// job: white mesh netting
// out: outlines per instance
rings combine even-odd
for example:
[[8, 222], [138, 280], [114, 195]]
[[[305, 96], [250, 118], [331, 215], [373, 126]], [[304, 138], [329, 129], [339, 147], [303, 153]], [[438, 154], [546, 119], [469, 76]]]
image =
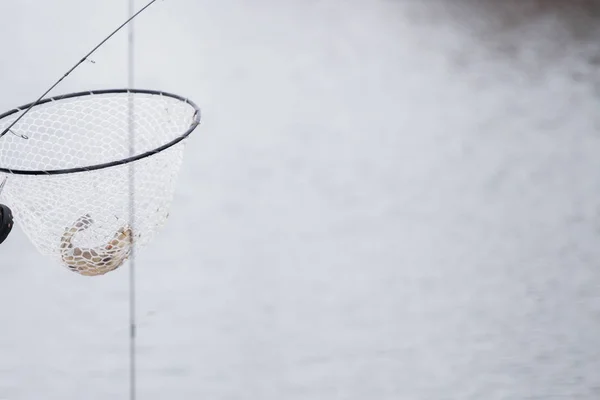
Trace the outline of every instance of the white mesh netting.
[[[115, 269], [122, 265], [130, 254], [132, 245], [139, 248], [148, 243], [166, 222], [183, 156], [185, 139], [171, 147], [145, 158], [125, 164], [97, 170], [53, 175], [17, 175], [0, 172], [0, 182], [6, 181], [0, 196], [5, 204], [12, 208], [15, 219], [39, 251], [82, 275], [100, 275]], [[176, 98], [161, 94], [111, 92], [102, 94], [92, 94], [54, 101], [36, 106], [17, 123], [11, 132], [0, 138], [0, 167], [13, 170], [42, 171], [77, 168], [118, 161], [156, 149], [173, 141], [193, 129], [199, 121], [195, 106]], [[129, 106], [131, 98], [134, 132], [133, 154], [130, 148], [129, 123]], [[0, 120], [0, 130], [5, 130], [23, 111]]]

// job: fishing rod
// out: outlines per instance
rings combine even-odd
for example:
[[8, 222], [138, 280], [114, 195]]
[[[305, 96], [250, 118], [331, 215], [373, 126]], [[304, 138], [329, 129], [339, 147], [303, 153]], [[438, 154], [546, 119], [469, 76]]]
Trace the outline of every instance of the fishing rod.
[[109, 35], [105, 38], [70, 69], [66, 73], [32, 104], [14, 121], [0, 133], [0, 139], [9, 132], [24, 139], [29, 139], [26, 135], [15, 133], [12, 129], [17, 123], [37, 105], [57, 86], [76, 69], [83, 63], [88, 60], [90, 56], [102, 46], [124, 27], [158, 0], [152, 0], [128, 19]]

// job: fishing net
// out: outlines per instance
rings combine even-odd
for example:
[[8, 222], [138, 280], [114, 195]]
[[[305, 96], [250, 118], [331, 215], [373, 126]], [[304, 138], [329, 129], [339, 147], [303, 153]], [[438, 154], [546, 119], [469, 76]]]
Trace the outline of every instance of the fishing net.
[[[103, 275], [121, 266], [130, 255], [133, 248], [140, 248], [149, 243], [166, 222], [183, 158], [186, 139], [199, 123], [200, 114], [196, 105], [190, 101], [171, 94], [149, 91], [113, 90], [81, 93], [47, 99], [34, 106], [7, 134], [0, 138], [0, 180], [2, 201], [12, 208], [15, 220], [39, 251], [72, 270], [83, 275]], [[0, 130], [3, 131], [27, 109], [28, 105], [0, 115]]]

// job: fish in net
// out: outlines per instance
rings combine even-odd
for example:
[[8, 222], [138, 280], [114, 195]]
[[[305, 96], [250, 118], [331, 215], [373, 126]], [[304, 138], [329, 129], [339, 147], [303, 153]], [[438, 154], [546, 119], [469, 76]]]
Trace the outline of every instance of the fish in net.
[[200, 122], [200, 110], [191, 100], [169, 93], [147, 90], [118, 89], [76, 93], [50, 98], [17, 108], [0, 115], [0, 131], [10, 130], [0, 138], [0, 199], [12, 209], [15, 220], [40, 252], [79, 274], [90, 276], [105, 274], [123, 265], [134, 249], [147, 245], [167, 222], [187, 139]]

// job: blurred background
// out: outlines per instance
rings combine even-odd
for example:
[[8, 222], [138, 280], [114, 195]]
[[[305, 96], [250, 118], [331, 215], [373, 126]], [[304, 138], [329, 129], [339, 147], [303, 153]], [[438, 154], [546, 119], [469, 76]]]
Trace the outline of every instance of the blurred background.
[[[598, 399], [600, 395], [600, 244], [600, 112], [600, 2], [591, 0], [372, 0], [240, 1], [171, 0], [158, 3], [137, 20], [136, 87], [176, 92], [197, 102], [203, 111], [203, 122], [190, 139], [169, 223], [156, 240], [137, 257], [139, 399], [434, 399]], [[128, 267], [97, 278], [81, 277], [40, 257], [18, 227], [0, 249], [0, 399], [126, 399], [128, 394]], [[126, 1], [28, 0], [3, 4], [0, 31], [4, 61], [0, 65], [1, 110], [33, 101], [100, 40], [128, 17]], [[127, 31], [107, 44], [51, 94], [127, 86]]]

